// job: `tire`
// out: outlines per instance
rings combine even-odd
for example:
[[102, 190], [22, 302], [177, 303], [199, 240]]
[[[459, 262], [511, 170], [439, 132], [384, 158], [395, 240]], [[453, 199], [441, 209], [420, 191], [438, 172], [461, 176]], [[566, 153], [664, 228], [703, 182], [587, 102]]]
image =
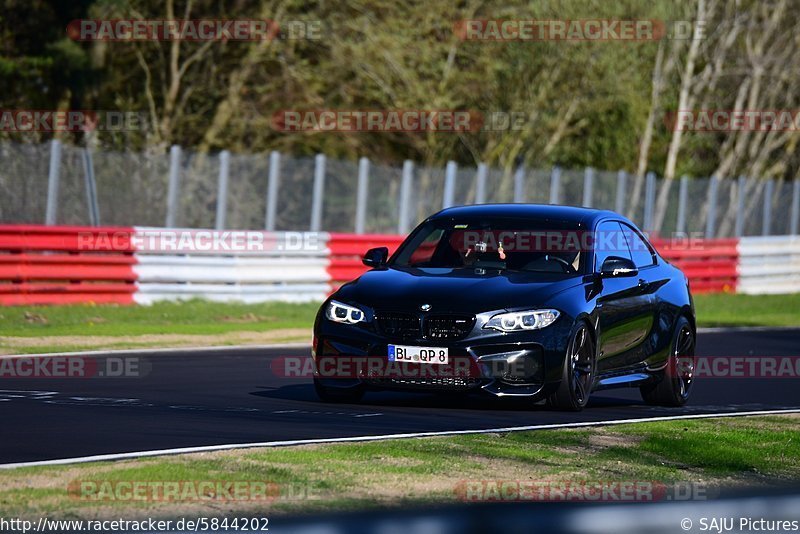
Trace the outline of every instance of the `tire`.
[[364, 395], [364, 390], [363, 386], [358, 386], [346, 388], [340, 388], [324, 386], [319, 382], [317, 378], [314, 378], [314, 387], [318, 396], [323, 402], [334, 403], [358, 403]]
[[661, 406], [678, 407], [685, 405], [689, 397], [694, 380], [694, 372], [696, 364], [695, 355], [695, 338], [690, 323], [685, 317], [681, 316], [677, 321], [671, 345], [670, 355], [665, 368], [659, 375], [656, 382], [639, 388], [646, 404]]
[[595, 347], [587, 324], [581, 321], [573, 328], [565, 357], [561, 382], [557, 390], [547, 397], [547, 404], [552, 408], [565, 411], [580, 411], [587, 405], [595, 377]]

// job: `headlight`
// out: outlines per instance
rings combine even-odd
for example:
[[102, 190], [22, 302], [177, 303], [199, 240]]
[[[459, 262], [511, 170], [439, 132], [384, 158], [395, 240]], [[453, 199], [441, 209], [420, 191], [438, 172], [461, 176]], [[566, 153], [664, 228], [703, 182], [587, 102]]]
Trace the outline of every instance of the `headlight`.
[[533, 330], [544, 328], [552, 324], [560, 315], [559, 311], [552, 309], [543, 309], [541, 310], [532, 310], [517, 312], [504, 313], [493, 316], [486, 324], [483, 328], [490, 328], [506, 332]]
[[335, 322], [350, 324], [356, 324], [360, 322], [366, 322], [366, 314], [360, 309], [356, 307], [344, 304], [335, 300], [331, 300], [327, 306], [325, 314], [328, 319]]

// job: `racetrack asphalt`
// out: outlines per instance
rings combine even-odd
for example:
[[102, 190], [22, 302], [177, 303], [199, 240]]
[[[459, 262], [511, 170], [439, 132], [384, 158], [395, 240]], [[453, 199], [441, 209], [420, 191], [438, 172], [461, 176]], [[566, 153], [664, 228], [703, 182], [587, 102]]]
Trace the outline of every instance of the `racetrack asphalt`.
[[[522, 401], [471, 396], [466, 398], [445, 398], [426, 393], [369, 392], [359, 404], [323, 404], [317, 398], [309, 379], [278, 377], [271, 364], [280, 356], [308, 356], [309, 348], [236, 348], [211, 350], [140, 352], [138, 361], [143, 377], [41, 378], [3, 376], [0, 380], [0, 418], [3, 428], [0, 443], [0, 464], [86, 457], [96, 455], [232, 444], [457, 430], [475, 430], [549, 424], [634, 419], [690, 414], [731, 413], [767, 410], [800, 409], [800, 389], [797, 378], [703, 378], [697, 381], [688, 405], [679, 409], [645, 406], [636, 388], [594, 392], [589, 407], [580, 413], [558, 412]], [[698, 335], [698, 356], [800, 357], [800, 329], [707, 331]]]

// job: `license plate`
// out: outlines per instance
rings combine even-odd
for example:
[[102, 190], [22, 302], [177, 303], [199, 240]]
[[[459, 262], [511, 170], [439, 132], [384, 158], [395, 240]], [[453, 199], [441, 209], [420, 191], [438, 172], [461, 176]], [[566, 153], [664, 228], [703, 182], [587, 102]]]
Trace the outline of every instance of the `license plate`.
[[388, 361], [425, 363], [432, 364], [447, 364], [449, 361], [449, 355], [448, 348], [435, 347], [405, 346], [389, 344], [388, 347]]

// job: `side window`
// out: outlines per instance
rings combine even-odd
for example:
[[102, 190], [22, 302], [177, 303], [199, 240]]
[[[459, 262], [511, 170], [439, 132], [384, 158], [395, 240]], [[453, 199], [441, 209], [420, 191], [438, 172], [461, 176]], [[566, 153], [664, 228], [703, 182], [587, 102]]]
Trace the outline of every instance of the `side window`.
[[630, 259], [632, 259], [627, 245], [626, 239], [618, 222], [614, 221], [604, 221], [599, 224], [596, 229], [593, 241], [594, 245], [594, 260], [595, 272], [599, 272], [605, 259], [611, 256], [615, 256]]
[[652, 249], [639, 233], [628, 225], [622, 224], [622, 228], [629, 248], [631, 253], [631, 257], [636, 267], [640, 269], [646, 267], [651, 266], [655, 264], [655, 257]]

